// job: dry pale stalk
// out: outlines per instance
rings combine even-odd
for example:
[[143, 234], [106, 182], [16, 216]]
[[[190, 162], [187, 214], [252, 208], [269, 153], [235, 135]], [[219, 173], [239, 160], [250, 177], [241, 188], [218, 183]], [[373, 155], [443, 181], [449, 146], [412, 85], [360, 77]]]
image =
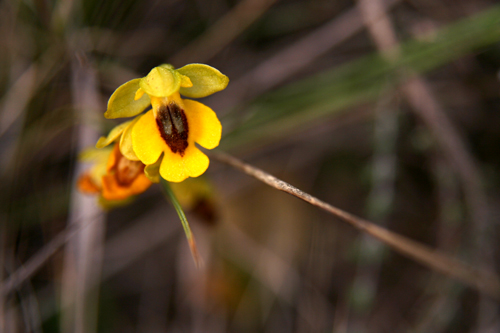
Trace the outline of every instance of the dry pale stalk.
[[493, 298], [500, 300], [500, 280], [498, 276], [491, 272], [477, 269], [468, 265], [437, 250], [435, 250], [425, 245], [378, 226], [371, 222], [357, 217], [318, 199], [303, 191], [263, 171], [227, 154], [220, 152], [209, 152], [211, 157], [229, 165], [261, 181], [274, 188], [290, 194], [302, 200], [320, 208], [330, 213], [361, 231], [367, 233], [401, 254], [431, 269], [446, 275], [472, 287]]

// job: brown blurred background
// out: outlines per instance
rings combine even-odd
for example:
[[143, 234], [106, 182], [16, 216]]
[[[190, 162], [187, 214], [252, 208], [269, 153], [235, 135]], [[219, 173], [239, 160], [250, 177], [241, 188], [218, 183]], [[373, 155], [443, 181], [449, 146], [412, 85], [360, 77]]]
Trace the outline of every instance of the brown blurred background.
[[179, 219], [157, 185], [126, 206], [103, 213], [92, 198], [75, 191], [75, 178], [89, 166], [78, 161], [78, 154], [118, 123], [103, 117], [108, 98], [117, 87], [128, 80], [146, 75], [151, 68], [166, 62], [178, 67], [194, 62], [208, 63], [231, 78], [227, 89], [201, 101], [216, 111], [223, 125], [223, 138], [219, 147], [329, 203], [479, 267], [499, 271], [500, 125], [500, 8], [494, 0], [312, 0], [193, 0], [189, 1], [5, 0], [0, 3], [0, 245], [1, 277], [3, 281], [49, 247], [54, 253], [39, 261], [39, 269], [0, 299], [0, 332], [500, 332], [500, 308], [495, 300], [403, 257], [324, 212], [214, 160], [203, 179], [212, 188], [209, 196], [198, 197], [186, 211], [204, 262], [202, 269], [195, 268]]

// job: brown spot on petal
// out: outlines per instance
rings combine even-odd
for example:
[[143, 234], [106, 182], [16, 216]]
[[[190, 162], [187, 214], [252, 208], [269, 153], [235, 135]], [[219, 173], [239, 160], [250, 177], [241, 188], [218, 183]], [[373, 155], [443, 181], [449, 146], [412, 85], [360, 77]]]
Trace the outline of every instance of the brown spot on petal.
[[186, 116], [183, 110], [175, 103], [171, 103], [167, 105], [163, 105], [158, 109], [156, 121], [162, 137], [173, 153], [179, 153], [182, 157], [188, 145], [188, 135], [189, 129]]

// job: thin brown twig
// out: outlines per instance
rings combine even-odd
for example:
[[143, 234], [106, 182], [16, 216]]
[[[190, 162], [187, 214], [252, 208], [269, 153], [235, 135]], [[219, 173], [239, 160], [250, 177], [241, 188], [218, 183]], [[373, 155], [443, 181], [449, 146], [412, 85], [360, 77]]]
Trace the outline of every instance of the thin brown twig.
[[261, 170], [225, 153], [219, 152], [207, 152], [212, 158], [229, 165], [255, 178], [276, 189], [283, 191], [324, 210], [328, 212], [351, 225], [357, 229], [370, 235], [382, 242], [394, 250], [407, 257], [418, 262], [427, 267], [464, 283], [495, 299], [500, 300], [500, 278], [494, 273], [484, 270], [478, 269], [420, 243], [376, 225], [369, 221], [362, 219], [322, 201], [299, 189]]
[[[387, 230], [330, 205], [261, 170], [221, 152], [207, 152], [211, 157], [238, 169], [277, 189], [295, 196], [311, 204], [327, 211], [361, 231], [365, 232], [384, 243], [398, 252], [428, 267], [458, 280], [495, 298], [500, 300], [500, 281], [497, 275], [490, 272], [476, 269], [429, 247]], [[81, 224], [66, 228], [25, 264], [9, 276], [0, 287], [0, 295], [6, 295], [13, 291], [40, 269], [47, 260], [82, 228]]]

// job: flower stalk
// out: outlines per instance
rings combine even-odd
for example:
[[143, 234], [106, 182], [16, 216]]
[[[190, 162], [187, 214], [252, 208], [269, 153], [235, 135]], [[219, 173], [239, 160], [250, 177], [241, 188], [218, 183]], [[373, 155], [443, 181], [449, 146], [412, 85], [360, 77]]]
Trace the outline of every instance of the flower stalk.
[[172, 190], [169, 184], [165, 179], [161, 178], [161, 184], [164, 191], [165, 195], [170, 201], [174, 207], [181, 221], [190, 249], [193, 259], [197, 267], [200, 268], [203, 264], [202, 260], [197, 249], [196, 242], [188, 221], [182, 208], [176, 196]]

